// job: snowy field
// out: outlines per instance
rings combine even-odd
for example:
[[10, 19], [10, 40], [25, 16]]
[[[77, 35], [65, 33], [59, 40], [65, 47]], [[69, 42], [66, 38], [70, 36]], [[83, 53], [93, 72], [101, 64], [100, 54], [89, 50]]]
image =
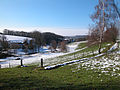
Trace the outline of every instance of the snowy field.
[[[84, 62], [83, 61], [74, 63], [74, 64], [76, 68], [73, 69], [73, 72], [77, 72], [78, 71], [82, 68], [86, 68], [88, 70], [94, 70], [95, 72], [99, 72], [103, 73], [107, 75], [116, 76], [120, 76], [120, 73], [117, 72], [120, 70], [120, 51], [116, 51], [114, 52], [108, 53], [108, 54], [101, 57], [99, 57], [93, 58]], [[109, 51], [117, 48], [118, 47], [117, 44], [114, 44], [110, 49]], [[100, 73], [99, 75], [101, 75]]]
[[31, 38], [21, 36], [17, 36], [9, 35], [3, 35], [6, 37], [7, 41], [12, 42], [16, 42], [19, 43], [17, 42], [22, 43], [24, 42], [24, 40], [28, 39], [29, 40], [33, 39]]
[[[65, 53], [60, 52], [62, 53], [45, 53], [43, 54], [39, 53], [30, 55], [26, 55], [22, 56], [23, 60], [23, 63], [24, 65], [29, 64], [40, 64], [41, 58], [45, 59], [44, 60], [44, 65], [46, 66], [51, 65], [52, 62], [52, 64], [57, 63], [55, 62], [60, 60], [55, 59], [57, 60], [49, 60], [49, 58], [52, 58], [64, 55], [75, 52], [75, 50], [77, 47], [79, 43], [84, 43], [82, 42], [77, 42], [73, 43], [67, 46], [69, 50], [69, 52]], [[0, 61], [1, 67], [2, 68], [12, 67], [20, 65], [20, 60], [14, 60], [19, 57], [9, 57], [5, 59], [0, 59], [1, 63]]]
[[[71, 53], [82, 51], [81, 50], [88, 48], [87, 47], [81, 48], [83, 49], [75, 50], [77, 48], [78, 44], [82, 43], [86, 43], [84, 42], [76, 42], [74, 43], [67, 45], [67, 46], [69, 50], [69, 52], [65, 53], [45, 53], [43, 54], [39, 53], [30, 55], [22, 56], [23, 60], [23, 64], [26, 65], [30, 64], [33, 65], [38, 65], [42, 64], [39, 62], [41, 62], [41, 58], [43, 58], [44, 62], [44, 66], [46, 67], [48, 66], [52, 66], [59, 65], [64, 63], [65, 64], [71, 62], [73, 62], [70, 60], [74, 60], [72, 61], [75, 62], [77, 61], [77, 66], [76, 66], [79, 71], [80, 66], [81, 67], [86, 67], [84, 68], [94, 69], [98, 69], [98, 68], [101, 70], [102, 67], [103, 69], [109, 66], [110, 66], [112, 65], [108, 63], [111, 62], [114, 66], [114, 64], [117, 65], [118, 63], [118, 66], [120, 61], [117, 60], [120, 60], [119, 52], [117, 52], [117, 55], [113, 55], [114, 57], [113, 60], [108, 59], [110, 58], [104, 57], [98, 59], [96, 58], [100, 56], [101, 55], [96, 55], [95, 58], [89, 59], [88, 61], [88, 58], [84, 60], [81, 60], [79, 63], [77, 58], [81, 58], [83, 57], [82, 53], [83, 54], [83, 52], [78, 53], [74, 54]], [[15, 60], [16, 57], [9, 57], [11, 58], [4, 59], [0, 59], [0, 61], [4, 61], [6, 62], [2, 62], [0, 63], [2, 68], [12, 67], [20, 65], [20, 60]], [[114, 44], [110, 49], [109, 51], [114, 49], [117, 48], [117, 44]], [[85, 51], [84, 54], [88, 55], [92, 55], [93, 53], [91, 51], [87, 51], [86, 53]], [[106, 68], [103, 72], [107, 72], [109, 71], [104, 71], [106, 70]], [[81, 66], [81, 62], [83, 62], [82, 64]], [[117, 57], [116, 59], [115, 56], [117, 56]], [[97, 53], [97, 52], [98, 51], [94, 52]], [[96, 68], [95, 66], [96, 66], [98, 67]], [[98, 66], [97, 65], [99, 65], [99, 67]], [[116, 62], [117, 61], [119, 62]], [[115, 60], [114, 59], [115, 58]]]
[[120, 53], [116, 53], [118, 52], [114, 53], [111, 53], [107, 56], [105, 56], [98, 58], [91, 59], [83, 63], [81, 62], [74, 63], [76, 66], [77, 67], [73, 69], [73, 72], [79, 71], [81, 68], [85, 68], [89, 70], [94, 70], [96, 72], [101, 72], [106, 74], [107, 75], [116, 76], [120, 76], [120, 73], [117, 72], [120, 70]]
[[[55, 61], [56, 60], [56, 62], [59, 62], [51, 66], [47, 66], [47, 67], [45, 67], [45, 69], [52, 69], [60, 66], [63, 66], [68, 64], [76, 63], [76, 62], [83, 63], [85, 62], [88, 61], [89, 65], [91, 66], [91, 63], [89, 63], [89, 61], [93, 60], [94, 61], [95, 58], [98, 58], [107, 54], [105, 53], [98, 54], [94, 56], [89, 58], [82, 58], [80, 59], [82, 53], [74, 54], [73, 55], [68, 55], [63, 57], [57, 57], [57, 58], [54, 58], [50, 60], [50, 61], [52, 60]], [[118, 48], [118, 43], [116, 43], [108, 50], [110, 54], [112, 50], [114, 50]], [[89, 53], [87, 52], [87, 54], [86, 55], [91, 55], [92, 53]], [[117, 54], [119, 51], [117, 51]], [[77, 58], [79, 58], [78, 60]], [[88, 66], [87, 68], [89, 68]], [[108, 43], [107, 46], [108, 46]], [[101, 63], [99, 62], [99, 63]], [[71, 61], [72, 60], [72, 61]], [[98, 60], [99, 61], [99, 60]]]

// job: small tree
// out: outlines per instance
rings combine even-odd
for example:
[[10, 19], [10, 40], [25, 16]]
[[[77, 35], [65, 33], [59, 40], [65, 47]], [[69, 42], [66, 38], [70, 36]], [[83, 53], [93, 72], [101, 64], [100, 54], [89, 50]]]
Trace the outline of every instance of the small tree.
[[30, 40], [29, 43], [28, 48], [30, 49], [34, 49], [35, 45], [34, 47], [34, 40]]
[[6, 50], [10, 47], [9, 46], [7, 39], [4, 35], [1, 35], [0, 37], [0, 41], [2, 49], [2, 50]]
[[111, 25], [111, 27], [106, 30], [104, 34], [104, 41], [107, 42], [112, 42], [110, 41], [115, 42], [116, 42], [116, 41], [118, 34], [118, 30], [115, 25]]
[[66, 41], [62, 41], [61, 44], [61, 51], [63, 52], [67, 52]]
[[26, 54], [28, 51], [28, 39], [25, 39], [24, 42], [24, 47]]
[[95, 44], [99, 44], [100, 38], [100, 30], [96, 27], [93, 27], [89, 28], [88, 41], [88, 46], [94, 45]]
[[55, 51], [57, 47], [57, 44], [55, 40], [52, 40], [51, 45], [51, 46]]

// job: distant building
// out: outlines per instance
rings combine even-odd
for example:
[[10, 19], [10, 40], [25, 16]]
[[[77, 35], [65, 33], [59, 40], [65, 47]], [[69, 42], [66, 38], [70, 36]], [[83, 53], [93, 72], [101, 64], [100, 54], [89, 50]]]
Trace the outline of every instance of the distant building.
[[66, 36], [64, 40], [68, 42], [68, 43], [78, 41], [83, 41], [87, 40], [87, 35], [77, 35], [75, 36]]

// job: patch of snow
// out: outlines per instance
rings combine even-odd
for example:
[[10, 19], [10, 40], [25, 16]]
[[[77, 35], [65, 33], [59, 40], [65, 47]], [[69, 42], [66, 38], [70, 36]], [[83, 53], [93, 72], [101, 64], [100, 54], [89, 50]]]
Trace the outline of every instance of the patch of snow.
[[[111, 73], [112, 76], [116, 75], [116, 71], [120, 70], [120, 66], [119, 68], [120, 64], [120, 55], [116, 55], [116, 53], [111, 53], [111, 55], [110, 53], [108, 57], [104, 56], [100, 58], [99, 59], [95, 58], [92, 59], [87, 62], [81, 63], [79, 65], [77, 62], [76, 66], [77, 64], [77, 68], [75, 68], [79, 70], [79, 68], [83, 67], [84, 68], [88, 67], [86, 68], [90, 69], [99, 70], [103, 73], [107, 73], [105, 74]], [[82, 64], [82, 66], [80, 65]]]
[[105, 46], [110, 46], [112, 44], [108, 44]]
[[118, 48], [118, 43], [116, 43], [107, 51], [111, 51]]

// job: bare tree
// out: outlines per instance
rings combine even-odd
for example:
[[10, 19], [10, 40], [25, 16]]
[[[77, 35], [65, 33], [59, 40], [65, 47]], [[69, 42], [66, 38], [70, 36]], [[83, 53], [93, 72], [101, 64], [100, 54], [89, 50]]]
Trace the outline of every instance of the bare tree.
[[61, 44], [61, 50], [62, 52], [66, 52], [67, 51], [66, 42], [67, 41], [62, 41]]
[[98, 38], [99, 42], [99, 47], [98, 52], [101, 53], [101, 46], [103, 41], [103, 37], [105, 30], [111, 26], [111, 24], [115, 24], [118, 18], [117, 19], [117, 15], [114, 8], [111, 6], [113, 4], [113, 0], [99, 0], [98, 6], [97, 4], [95, 7], [95, 13], [91, 15], [91, 19], [92, 19], [94, 23], [97, 28], [98, 31], [99, 29], [99, 40]]
[[4, 35], [1, 35], [0, 37], [0, 41], [2, 49], [2, 50], [6, 50], [10, 47], [9, 46], [7, 39]]
[[112, 2], [112, 5], [117, 13], [120, 19], [120, 12], [118, 7], [116, 3], [115, 4], [115, 0], [112, 0], [113, 4]]
[[[55, 40], [53, 40], [51, 41], [51, 49], [53, 49], [53, 51], [56, 51], [56, 48], [57, 48], [57, 44]], [[52, 51], [52, 50], [51, 51]]]
[[24, 48], [26, 53], [28, 53], [28, 48], [29, 44], [28, 43], [28, 39], [25, 39], [24, 42]]
[[111, 27], [106, 30], [104, 34], [104, 41], [107, 42], [112, 42], [110, 41], [115, 42], [116, 42], [116, 41], [118, 34], [118, 27], [117, 29], [115, 25], [111, 25]]
[[99, 27], [93, 26], [89, 28], [88, 39], [88, 46], [95, 45], [93, 44], [98, 44], [99, 43], [100, 35], [100, 30], [97, 28]]
[[40, 31], [35, 31], [33, 32], [32, 33], [32, 38], [36, 39], [35, 40], [35, 43], [37, 47], [39, 53], [39, 51], [40, 46], [42, 46], [43, 42], [43, 38], [42, 33], [38, 32]]
[[29, 43], [28, 47], [29, 49], [33, 49], [33, 51], [35, 46], [34, 45], [34, 40], [30, 40]]

